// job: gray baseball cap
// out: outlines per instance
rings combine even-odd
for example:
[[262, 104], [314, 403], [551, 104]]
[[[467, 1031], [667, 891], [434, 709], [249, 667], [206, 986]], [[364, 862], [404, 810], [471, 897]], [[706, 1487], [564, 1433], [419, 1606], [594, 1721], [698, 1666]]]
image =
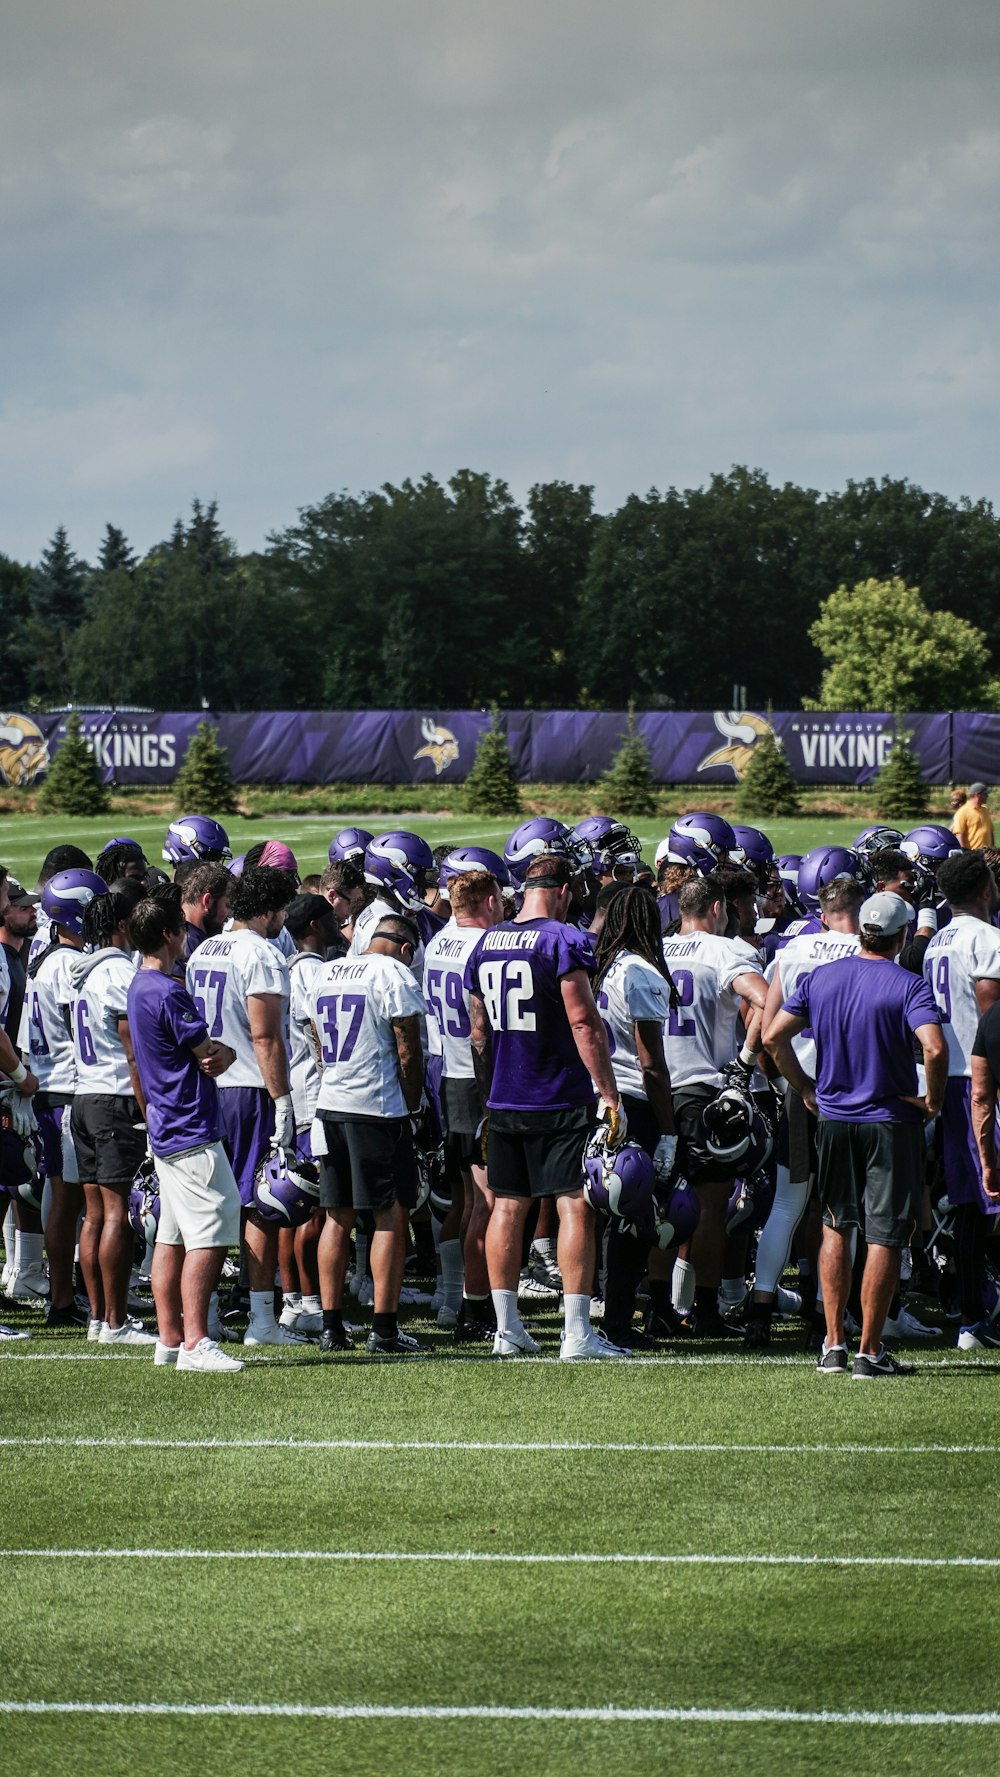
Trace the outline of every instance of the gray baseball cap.
[[882, 891], [871, 896], [860, 906], [859, 921], [862, 933], [869, 932], [883, 936], [892, 936], [905, 929], [914, 913], [911, 904], [895, 893]]
[[987, 785], [981, 782], [974, 782], [969, 787], [968, 795], [989, 795], [989, 790]]

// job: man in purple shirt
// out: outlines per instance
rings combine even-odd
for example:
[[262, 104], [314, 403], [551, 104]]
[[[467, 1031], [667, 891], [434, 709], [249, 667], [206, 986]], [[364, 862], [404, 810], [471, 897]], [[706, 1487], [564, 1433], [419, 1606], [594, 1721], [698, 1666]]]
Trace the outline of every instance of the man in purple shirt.
[[222, 1127], [215, 1078], [234, 1062], [233, 1050], [209, 1038], [204, 1016], [173, 971], [184, 950], [187, 924], [175, 899], [149, 898], [139, 903], [130, 920], [129, 937], [144, 959], [128, 987], [128, 1022], [160, 1194], [160, 1215], [151, 1276], [159, 1329], [154, 1363], [201, 1371], [237, 1371], [244, 1365], [226, 1355], [209, 1335], [209, 1310], [227, 1249], [240, 1241], [240, 1194], [222, 1140]]
[[[912, 1373], [912, 1366], [897, 1364], [882, 1344], [883, 1327], [899, 1278], [900, 1249], [907, 1244], [918, 1213], [925, 1172], [924, 1123], [940, 1112], [947, 1076], [947, 1048], [933, 996], [925, 981], [894, 965], [907, 936], [911, 907], [898, 895], [877, 892], [860, 909], [860, 949], [803, 976], [767, 1031], [766, 1047], [782, 1073], [817, 1116], [817, 1174], [824, 1226], [820, 1263], [827, 1331], [817, 1367], [821, 1373], [847, 1373], [848, 1361], [843, 1319], [850, 1288], [854, 1232], [863, 1225], [868, 1248], [862, 1284], [862, 1334], [853, 1372], [855, 1380]], [[808, 1077], [794, 1052], [791, 1039], [808, 1026], [816, 1043], [816, 1079]], [[926, 1096], [918, 1098], [913, 1036], [922, 1046], [926, 1080]]]
[[612, 1146], [624, 1139], [626, 1121], [611, 1063], [607, 1037], [588, 981], [595, 964], [590, 938], [565, 923], [573, 898], [574, 858], [542, 852], [528, 866], [519, 918], [484, 932], [466, 964], [464, 983], [470, 995], [471, 1040], [479, 1083], [488, 1109], [488, 1176], [496, 1203], [487, 1233], [486, 1256], [497, 1322], [493, 1354], [504, 1358], [538, 1351], [517, 1310], [517, 1289], [524, 1231], [533, 1198], [556, 1197], [559, 1217], [558, 1261], [563, 1280], [566, 1327], [559, 1354], [566, 1360], [626, 1355], [590, 1328], [590, 1301], [595, 1259], [593, 1215], [583, 1195], [584, 1151], [595, 1117], [595, 1087], [601, 1096], [596, 1115], [606, 1122]]

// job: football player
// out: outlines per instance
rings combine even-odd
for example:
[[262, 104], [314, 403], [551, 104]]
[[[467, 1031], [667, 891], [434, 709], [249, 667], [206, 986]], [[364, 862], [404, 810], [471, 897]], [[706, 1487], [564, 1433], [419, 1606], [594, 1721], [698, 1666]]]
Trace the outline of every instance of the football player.
[[232, 924], [226, 932], [203, 942], [187, 962], [186, 987], [203, 1015], [210, 1037], [233, 1049], [236, 1060], [220, 1079], [219, 1102], [226, 1144], [245, 1211], [244, 1241], [250, 1286], [250, 1320], [244, 1341], [248, 1346], [301, 1343], [301, 1335], [277, 1323], [274, 1313], [274, 1283], [277, 1260], [277, 1226], [259, 1216], [252, 1206], [254, 1179], [273, 1142], [295, 1157], [295, 1118], [290, 1089], [285, 1030], [289, 995], [287, 963], [271, 942], [284, 928], [286, 907], [294, 895], [296, 878], [280, 869], [247, 864], [230, 893]]
[[332, 860], [321, 875], [319, 890], [329, 902], [334, 914], [336, 935], [330, 947], [328, 959], [347, 954], [353, 935], [355, 919], [365, 904], [365, 889], [363, 868], [353, 861]]
[[[0, 1021], [15, 1052], [19, 1040], [27, 979], [25, 958], [36, 929], [38, 896], [29, 892], [0, 866]], [[48, 1295], [48, 1279], [45, 1269], [40, 1210], [23, 1189], [26, 1177], [15, 1139], [9, 1143], [12, 1170], [2, 1178], [11, 1192], [10, 1224], [5, 1221], [7, 1260], [3, 1273], [3, 1293], [10, 1298], [40, 1303]], [[15, 1065], [24, 1063], [17, 1053]]]
[[178, 866], [189, 862], [226, 864], [233, 858], [227, 832], [221, 824], [213, 818], [200, 815], [181, 816], [170, 825], [166, 832], [162, 854], [163, 860], [175, 866], [175, 877]]
[[[295, 1117], [297, 1153], [302, 1160], [312, 1160], [311, 1133], [320, 1081], [320, 1069], [311, 1015], [312, 983], [340, 940], [339, 927], [333, 906], [324, 895], [301, 893], [290, 902], [286, 915], [286, 927], [295, 942], [296, 954], [289, 960], [289, 983], [290, 1083]], [[323, 1327], [316, 1248], [324, 1220], [319, 1206], [309, 1220], [299, 1227], [279, 1229], [279, 1265], [282, 1282], [283, 1307], [279, 1323], [306, 1334], [321, 1334]]]
[[[55, 875], [68, 870], [83, 869], [93, 873], [94, 867], [91, 858], [77, 846], [64, 845], [53, 848], [47, 855], [40, 870], [36, 886], [40, 897], [44, 887]], [[45, 948], [49, 941], [48, 931], [49, 919], [40, 900], [37, 912], [37, 928], [29, 947], [26, 963], [28, 967], [37, 955]]]
[[192, 860], [178, 865], [174, 878], [180, 887], [180, 903], [186, 923], [184, 965], [204, 939], [220, 935], [230, 919], [229, 893], [233, 880], [222, 862]]
[[351, 956], [363, 956], [378, 925], [390, 913], [402, 913], [416, 922], [420, 939], [412, 964], [415, 981], [421, 983], [424, 959], [424, 938], [419, 917], [425, 908], [423, 898], [427, 872], [433, 868], [433, 856], [427, 843], [417, 835], [403, 830], [395, 830], [380, 835], [371, 842], [365, 853], [365, 880], [373, 892], [372, 897], [356, 916], [349, 952]]

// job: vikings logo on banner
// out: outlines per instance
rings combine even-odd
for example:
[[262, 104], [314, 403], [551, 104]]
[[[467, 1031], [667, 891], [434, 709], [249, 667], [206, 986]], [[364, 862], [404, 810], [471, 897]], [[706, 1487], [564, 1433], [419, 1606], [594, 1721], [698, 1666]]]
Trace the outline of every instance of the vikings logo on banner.
[[459, 754], [459, 744], [452, 731], [435, 723], [429, 718], [424, 718], [421, 723], [421, 732], [426, 744], [414, 754], [414, 759], [429, 758], [433, 762], [435, 775], [439, 775], [450, 765], [457, 761]]
[[715, 711], [714, 724], [728, 744], [713, 751], [699, 762], [698, 772], [716, 766], [729, 766], [738, 782], [745, 776], [754, 747], [762, 736], [772, 730], [764, 718], [752, 712]]
[[29, 785], [49, 766], [49, 754], [45, 737], [34, 721], [23, 714], [13, 713], [0, 713], [0, 777], [5, 784], [21, 787]]

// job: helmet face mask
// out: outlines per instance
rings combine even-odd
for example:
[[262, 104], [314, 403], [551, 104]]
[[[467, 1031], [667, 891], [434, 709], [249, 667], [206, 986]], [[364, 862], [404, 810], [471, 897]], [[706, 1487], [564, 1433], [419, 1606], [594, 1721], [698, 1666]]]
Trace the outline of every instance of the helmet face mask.
[[588, 841], [576, 838], [563, 823], [546, 817], [534, 817], [516, 828], [505, 843], [504, 858], [515, 886], [523, 887], [527, 870], [533, 858], [544, 853], [567, 858], [573, 867], [573, 874], [577, 876], [593, 867], [594, 849]]
[[295, 1159], [291, 1162], [282, 1150], [274, 1148], [259, 1168], [254, 1180], [251, 1207], [264, 1222], [292, 1228], [304, 1226], [319, 1204], [319, 1170], [313, 1162]]
[[955, 854], [962, 849], [956, 837], [948, 829], [935, 824], [926, 824], [914, 828], [903, 837], [899, 849], [914, 862], [935, 873], [937, 868], [946, 858]]
[[656, 1182], [652, 1159], [637, 1143], [627, 1141], [615, 1150], [609, 1149], [604, 1132], [598, 1132], [588, 1143], [585, 1159], [584, 1194], [593, 1208], [611, 1216], [618, 1225], [627, 1226], [641, 1224], [651, 1218]]
[[416, 834], [398, 830], [383, 834], [373, 839], [366, 848], [364, 860], [365, 879], [374, 886], [389, 890], [409, 912], [417, 912], [423, 907], [425, 874], [434, 870], [433, 855], [427, 843]]

